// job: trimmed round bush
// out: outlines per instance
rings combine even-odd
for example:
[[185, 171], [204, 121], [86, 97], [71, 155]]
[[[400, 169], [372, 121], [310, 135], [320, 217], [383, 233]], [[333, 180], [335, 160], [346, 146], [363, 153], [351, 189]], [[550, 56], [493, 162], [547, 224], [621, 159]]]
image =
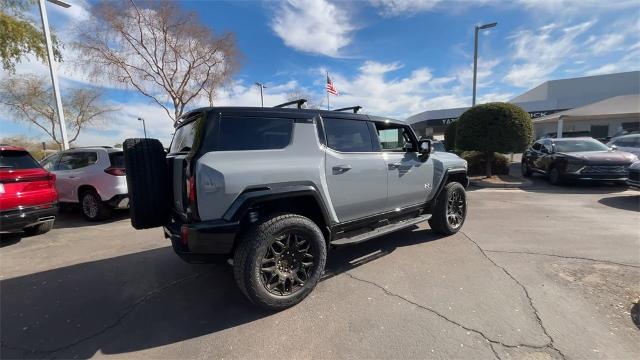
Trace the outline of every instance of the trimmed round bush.
[[445, 148], [447, 151], [451, 151], [455, 149], [456, 126], [456, 122], [451, 122], [453, 123], [448, 124], [444, 132], [444, 142]]
[[[488, 103], [475, 106], [464, 112], [458, 120], [456, 125], [455, 146], [458, 150], [477, 151], [484, 153], [485, 159], [489, 159], [485, 164], [491, 163], [494, 153], [517, 153], [523, 151], [533, 141], [533, 125], [529, 115], [521, 107], [508, 103]], [[491, 176], [491, 167], [487, 166], [485, 174], [489, 177]]]

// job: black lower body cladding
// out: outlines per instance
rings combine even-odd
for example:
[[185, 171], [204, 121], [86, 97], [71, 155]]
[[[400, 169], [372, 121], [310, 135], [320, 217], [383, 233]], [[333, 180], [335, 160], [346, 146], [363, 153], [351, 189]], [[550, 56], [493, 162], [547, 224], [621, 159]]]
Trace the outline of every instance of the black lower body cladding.
[[156, 139], [147, 139], [135, 138], [126, 140], [123, 144], [125, 163], [132, 226], [137, 229], [153, 228], [164, 225], [169, 221], [171, 201], [171, 190], [169, 172], [167, 168], [165, 151], [160, 141]]

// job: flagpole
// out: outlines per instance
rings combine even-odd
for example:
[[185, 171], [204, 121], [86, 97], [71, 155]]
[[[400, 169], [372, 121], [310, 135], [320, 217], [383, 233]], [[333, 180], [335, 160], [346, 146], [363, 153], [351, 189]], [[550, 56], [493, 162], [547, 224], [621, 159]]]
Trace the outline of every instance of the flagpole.
[[[327, 97], [327, 108], [328, 112], [330, 110], [329, 97], [329, 91], [326, 89], [325, 89]], [[326, 75], [327, 79], [329, 79], [328, 72], [327, 70]]]

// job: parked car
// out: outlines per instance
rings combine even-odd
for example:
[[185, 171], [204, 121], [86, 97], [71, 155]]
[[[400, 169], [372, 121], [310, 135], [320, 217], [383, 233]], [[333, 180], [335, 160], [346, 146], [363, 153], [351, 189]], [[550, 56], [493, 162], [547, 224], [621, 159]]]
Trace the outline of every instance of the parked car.
[[23, 231], [29, 235], [43, 234], [51, 230], [54, 224], [57, 211], [57, 194], [55, 186], [55, 176], [44, 169], [38, 163], [24, 148], [12, 146], [0, 146], [0, 232], [18, 232]]
[[418, 140], [411, 127], [402, 121], [353, 113], [305, 109], [220, 107], [193, 110], [179, 120], [168, 156], [164, 152], [160, 141], [152, 139], [127, 139], [124, 144], [126, 165], [131, 201], [132, 225], [138, 229], [162, 226], [176, 253], [186, 260], [193, 262], [232, 259], [236, 284], [253, 303], [271, 309], [282, 309], [298, 303], [312, 291], [324, 270], [328, 248], [354, 244], [426, 221], [437, 234], [452, 235], [461, 229], [467, 213], [465, 188], [468, 184], [465, 161], [454, 154], [443, 152], [432, 153], [430, 140]]
[[111, 216], [112, 208], [128, 208], [128, 194], [125, 173], [123, 151], [109, 147], [88, 147], [86, 148], [76, 148], [60, 152], [48, 157], [42, 161], [42, 166], [56, 175], [56, 184], [59, 194], [59, 202], [68, 204], [72, 203], [79, 204], [83, 215], [89, 221], [103, 220]]
[[637, 189], [640, 189], [640, 161], [634, 163], [629, 167], [628, 174], [627, 184], [631, 187], [633, 187]]
[[629, 135], [624, 135], [617, 137], [611, 139], [606, 145], [610, 147], [614, 147], [618, 150], [628, 152], [640, 157], [640, 134], [631, 134]]
[[626, 181], [628, 167], [637, 159], [636, 155], [620, 151], [616, 151], [592, 138], [584, 137], [578, 138], [543, 139], [537, 141], [523, 153], [521, 165], [522, 175], [526, 177], [531, 176], [534, 172], [547, 175], [550, 182], [556, 185], [568, 180]]

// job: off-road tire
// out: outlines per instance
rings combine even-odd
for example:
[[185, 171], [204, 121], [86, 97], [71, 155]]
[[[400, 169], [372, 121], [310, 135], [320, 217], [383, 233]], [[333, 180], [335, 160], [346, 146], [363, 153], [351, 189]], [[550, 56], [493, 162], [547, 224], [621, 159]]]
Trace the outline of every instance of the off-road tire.
[[[436, 202], [432, 216], [429, 220], [429, 225], [434, 232], [444, 235], [452, 235], [458, 232], [462, 227], [466, 218], [467, 211], [466, 194], [464, 187], [459, 183], [455, 182], [451, 182], [446, 185], [438, 196]], [[461, 195], [464, 202], [464, 212], [461, 223], [457, 226], [452, 226], [447, 217], [447, 204], [449, 198], [453, 192], [460, 192]]]
[[[308, 296], [317, 284], [324, 270], [326, 262], [326, 244], [322, 232], [314, 222], [307, 218], [296, 214], [286, 214], [282, 215], [275, 215], [255, 224], [243, 237], [235, 251], [234, 258], [234, 277], [240, 290], [252, 303], [269, 310], [280, 310], [288, 308], [298, 303]], [[294, 230], [304, 233], [314, 249], [314, 261], [317, 261], [311, 275], [300, 289], [290, 295], [276, 295], [266, 289], [261, 276], [261, 266], [263, 257], [278, 235], [287, 230]]]
[[47, 221], [33, 226], [25, 227], [23, 230], [27, 236], [33, 236], [43, 234], [48, 232], [53, 228], [54, 222], [55, 221]]
[[[80, 194], [80, 209], [85, 219], [89, 221], [99, 221], [107, 219], [111, 217], [112, 212], [112, 208], [102, 201], [98, 193], [94, 190], [86, 190]], [[85, 201], [90, 201], [95, 204], [96, 208], [95, 215], [88, 212], [85, 206]]]
[[521, 173], [523, 177], [531, 177], [532, 175], [532, 171], [531, 169], [526, 162], [523, 161], [521, 164]]
[[136, 138], [125, 140], [123, 145], [129, 200], [131, 223], [134, 228], [143, 229], [161, 226], [169, 221], [171, 201], [172, 197], [168, 170], [166, 160], [166, 153], [160, 141], [156, 139], [147, 139]]

